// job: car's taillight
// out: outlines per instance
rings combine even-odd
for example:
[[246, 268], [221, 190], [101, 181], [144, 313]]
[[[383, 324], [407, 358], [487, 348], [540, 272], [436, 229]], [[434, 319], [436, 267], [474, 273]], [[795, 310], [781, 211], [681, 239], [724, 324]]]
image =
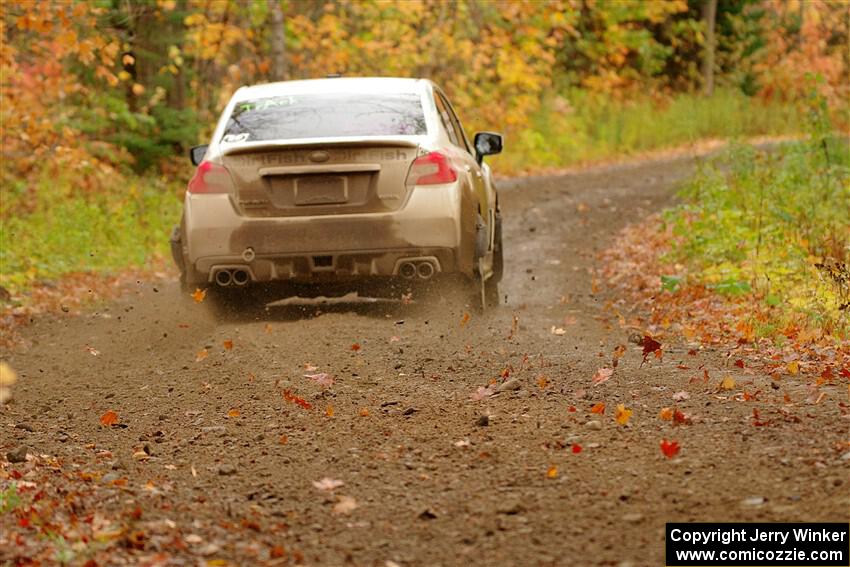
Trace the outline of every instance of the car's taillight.
[[233, 187], [233, 183], [229, 171], [222, 165], [217, 164], [207, 161], [203, 161], [198, 167], [194, 175], [188, 185], [188, 191], [193, 194], [206, 194], [229, 193]]
[[407, 179], [407, 186], [420, 185], [427, 185], [451, 183], [457, 180], [457, 176], [456, 172], [452, 167], [447, 156], [438, 152], [431, 152], [416, 159], [411, 166]]

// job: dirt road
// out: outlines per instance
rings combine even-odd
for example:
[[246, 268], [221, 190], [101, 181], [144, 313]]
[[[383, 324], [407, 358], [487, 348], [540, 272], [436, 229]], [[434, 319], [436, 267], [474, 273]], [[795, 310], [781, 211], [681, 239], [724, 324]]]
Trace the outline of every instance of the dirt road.
[[[847, 521], [850, 508], [850, 460], [845, 459], [848, 421], [838, 417], [839, 387], [819, 404], [782, 407], [783, 389], [772, 388], [770, 379], [735, 367], [722, 353], [688, 354], [689, 346], [665, 343], [663, 362], [652, 358], [641, 367], [641, 353], [605, 306], [605, 292], [592, 293], [591, 275], [597, 255], [619, 228], [670, 202], [675, 185], [693, 169], [692, 160], [681, 159], [585, 171], [574, 175], [502, 182], [507, 272], [503, 287], [507, 304], [465, 322], [462, 312], [445, 305], [350, 305], [272, 308], [265, 320], [216, 323], [203, 306], [180, 300], [177, 285], [140, 284], [126, 299], [84, 316], [38, 321], [27, 329], [28, 350], [1, 353], [23, 375], [13, 403], [2, 410], [2, 454], [23, 444], [33, 453], [59, 456], [70, 467], [94, 473], [100, 511], [118, 514], [138, 506], [145, 540], [132, 557], [153, 560], [164, 550], [182, 564], [220, 558], [245, 566], [266, 561], [315, 565], [663, 565], [665, 521]], [[717, 380], [728, 374], [759, 396], [747, 404], [715, 391]], [[591, 378], [599, 367], [611, 366], [612, 351], [620, 344], [629, 346], [611, 380], [595, 386]], [[519, 387], [476, 402], [469, 395], [506, 375]], [[677, 427], [657, 417], [664, 406], [678, 406], [694, 423]], [[661, 438], [676, 439], [683, 449], [669, 460], [658, 450]], [[102, 427], [98, 418], [113, 409], [126, 427]], [[627, 425], [618, 425], [613, 414], [618, 403], [634, 411]], [[335, 380], [327, 389], [302, 375], [325, 372]], [[327, 477], [345, 483], [333, 490], [321, 490], [312, 484]], [[607, 404], [603, 415], [589, 412], [598, 401]], [[753, 407], [769, 425], [754, 426]], [[673, 401], [676, 392], [688, 392], [687, 400]], [[702, 383], [703, 369], [711, 373], [712, 383]], [[15, 557], [15, 550], [7, 546], [0, 556]]]

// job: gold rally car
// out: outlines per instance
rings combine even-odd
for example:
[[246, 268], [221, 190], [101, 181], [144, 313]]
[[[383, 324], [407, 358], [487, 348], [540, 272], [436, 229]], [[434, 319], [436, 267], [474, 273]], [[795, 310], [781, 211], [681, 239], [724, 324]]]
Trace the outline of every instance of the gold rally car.
[[190, 158], [197, 167], [186, 191], [182, 221], [171, 236], [171, 249], [185, 289], [207, 288], [216, 300], [232, 308], [251, 301], [271, 301], [271, 295], [309, 295], [372, 291], [376, 288], [403, 291], [428, 282], [461, 281], [484, 306], [498, 303], [498, 284], [503, 271], [499, 203], [491, 172], [483, 157], [501, 152], [502, 136], [489, 132], [477, 132], [471, 144], [445, 94], [432, 82], [421, 79], [371, 78], [332, 78], [265, 84], [239, 88], [225, 108], [209, 144], [192, 148]]

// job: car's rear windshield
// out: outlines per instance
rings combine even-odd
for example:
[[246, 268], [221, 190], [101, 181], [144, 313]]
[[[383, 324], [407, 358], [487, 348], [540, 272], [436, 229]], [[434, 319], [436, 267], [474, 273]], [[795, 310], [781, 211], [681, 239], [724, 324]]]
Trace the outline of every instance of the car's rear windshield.
[[227, 122], [223, 142], [230, 142], [354, 136], [421, 135], [426, 133], [425, 119], [419, 95], [410, 93], [384, 94], [330, 94], [324, 93], [277, 96], [244, 101], [237, 103]]

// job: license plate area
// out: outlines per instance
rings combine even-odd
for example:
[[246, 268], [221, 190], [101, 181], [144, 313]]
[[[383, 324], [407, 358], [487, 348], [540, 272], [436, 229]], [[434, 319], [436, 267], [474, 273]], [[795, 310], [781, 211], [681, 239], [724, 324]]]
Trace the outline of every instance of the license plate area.
[[328, 175], [311, 175], [307, 176], [297, 177], [293, 180], [294, 202], [295, 206], [310, 206], [321, 205], [344, 204], [348, 202], [348, 180], [346, 176]]

